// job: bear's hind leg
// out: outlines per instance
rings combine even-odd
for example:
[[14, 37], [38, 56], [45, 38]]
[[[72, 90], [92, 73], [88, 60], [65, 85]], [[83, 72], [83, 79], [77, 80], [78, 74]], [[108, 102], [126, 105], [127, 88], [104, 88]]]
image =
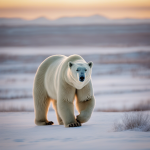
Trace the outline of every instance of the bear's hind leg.
[[57, 118], [57, 122], [58, 120], [59, 125], [63, 125], [63, 122], [58, 113], [57, 106], [57, 101], [56, 100], [52, 100], [53, 104], [53, 107], [55, 111]]
[[47, 119], [47, 115], [49, 108], [50, 104], [50, 100], [51, 101], [49, 97], [47, 97], [40, 99], [35, 99], [34, 97], [35, 101], [34, 99], [35, 111], [35, 124], [38, 125], [50, 125], [55, 124], [51, 121], [48, 121]]

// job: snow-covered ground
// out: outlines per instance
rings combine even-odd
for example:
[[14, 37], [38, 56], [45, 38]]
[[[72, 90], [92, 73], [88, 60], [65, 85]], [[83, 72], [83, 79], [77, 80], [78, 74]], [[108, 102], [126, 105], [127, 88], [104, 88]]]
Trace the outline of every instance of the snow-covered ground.
[[88, 55], [93, 54], [117, 54], [124, 53], [141, 52], [150, 52], [150, 46], [138, 46], [130, 47], [80, 47], [74, 46], [76, 47], [67, 46], [63, 46], [63, 47], [58, 46], [56, 47], [20, 47], [1, 47], [0, 50], [0, 55], [5, 55], [3, 54], [10, 55], [47, 55], [45, 54], [49, 55], [56, 54], [71, 55], [75, 53], [76, 54], [80, 54], [80, 55], [84, 54]]
[[1, 112], [0, 115], [0, 150], [25, 150], [29, 149], [29, 150], [33, 149], [40, 150], [50, 150], [48, 149], [55, 150], [92, 150], [90, 149], [97, 150], [101, 149], [104, 150], [150, 150], [150, 132], [130, 131], [117, 132], [113, 132], [112, 128], [114, 123], [114, 121], [118, 121], [122, 117], [123, 113], [116, 113], [94, 112], [91, 118], [88, 122], [84, 124], [80, 127], [70, 128], [66, 128], [62, 125], [58, 125], [55, 114], [52, 110], [48, 114], [48, 119], [54, 121], [55, 124], [51, 126], [36, 126], [34, 123], [34, 112], [15, 112], [17, 113]]

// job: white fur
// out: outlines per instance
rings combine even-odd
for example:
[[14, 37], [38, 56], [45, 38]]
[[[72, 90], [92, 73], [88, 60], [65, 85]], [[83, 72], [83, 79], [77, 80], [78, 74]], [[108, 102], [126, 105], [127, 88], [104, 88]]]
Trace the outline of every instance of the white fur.
[[[88, 63], [80, 56], [78, 55], [72, 55], [68, 57], [61, 55], [55, 55], [49, 57], [42, 62], [37, 71], [35, 76], [34, 83], [33, 93], [34, 101], [35, 119], [35, 123], [38, 125], [46, 125], [47, 122], [48, 124], [47, 115], [48, 111], [51, 100], [53, 104], [53, 107], [55, 110], [57, 118], [59, 124], [64, 124], [66, 128], [67, 127], [72, 123], [77, 123], [76, 118], [79, 122], [83, 123], [87, 121], [88, 121], [91, 116], [95, 103], [95, 101], [93, 93], [92, 82], [91, 83], [92, 62]], [[79, 75], [76, 70], [78, 66], [81, 66], [87, 69], [84, 82], [80, 82], [79, 79]], [[73, 102], [75, 98], [76, 95], [76, 106], [79, 113], [79, 114], [75, 119], [74, 113], [74, 109]], [[69, 65], [70, 61], [73, 64], [71, 68]]]

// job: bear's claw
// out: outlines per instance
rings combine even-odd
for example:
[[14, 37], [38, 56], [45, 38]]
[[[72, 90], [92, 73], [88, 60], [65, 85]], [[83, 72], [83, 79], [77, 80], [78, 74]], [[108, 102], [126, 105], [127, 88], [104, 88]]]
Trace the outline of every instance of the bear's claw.
[[55, 123], [51, 121], [48, 122], [46, 122], [46, 125], [53, 125]]
[[81, 124], [79, 120], [77, 118], [76, 121]]
[[75, 122], [77, 123], [72, 123], [67, 126], [69, 127], [76, 127], [81, 126], [81, 123], [79, 122]]

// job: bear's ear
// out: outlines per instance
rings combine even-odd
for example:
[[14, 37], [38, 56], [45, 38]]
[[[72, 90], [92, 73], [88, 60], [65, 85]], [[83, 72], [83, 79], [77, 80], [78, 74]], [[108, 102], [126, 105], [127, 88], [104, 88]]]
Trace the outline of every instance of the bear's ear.
[[93, 65], [93, 62], [91, 60], [88, 64], [91, 69]]
[[71, 68], [73, 65], [74, 64], [70, 61], [68, 62], [68, 66]]

